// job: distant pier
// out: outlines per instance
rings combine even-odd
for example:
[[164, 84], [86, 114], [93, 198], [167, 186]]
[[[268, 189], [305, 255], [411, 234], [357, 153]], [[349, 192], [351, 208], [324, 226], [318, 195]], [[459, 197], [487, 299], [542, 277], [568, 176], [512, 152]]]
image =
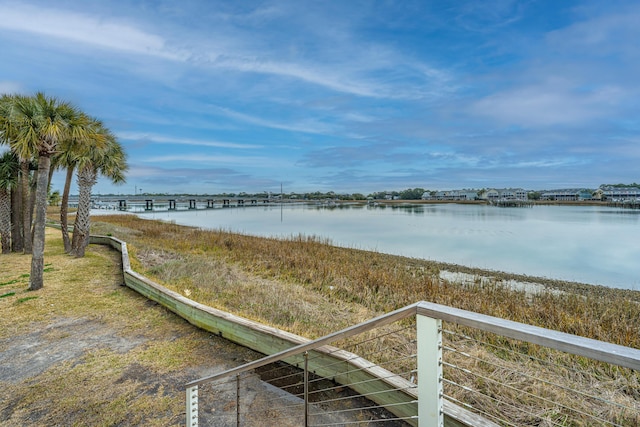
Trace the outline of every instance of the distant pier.
[[493, 200], [488, 203], [493, 206], [504, 207], [533, 207], [534, 205], [533, 201], [514, 199], [507, 199], [503, 200]]
[[630, 209], [640, 209], [640, 200], [626, 200], [622, 201], [610, 202], [607, 205], [611, 207], [625, 208]]
[[134, 212], [138, 213], [143, 212], [151, 212], [201, 210], [220, 208], [273, 205], [280, 203], [280, 199], [270, 198], [247, 198], [237, 197], [233, 198], [187, 197], [182, 198], [156, 197], [152, 198], [131, 196], [130, 197], [114, 196], [102, 197], [92, 200], [92, 207], [95, 209], [113, 209], [113, 210]]

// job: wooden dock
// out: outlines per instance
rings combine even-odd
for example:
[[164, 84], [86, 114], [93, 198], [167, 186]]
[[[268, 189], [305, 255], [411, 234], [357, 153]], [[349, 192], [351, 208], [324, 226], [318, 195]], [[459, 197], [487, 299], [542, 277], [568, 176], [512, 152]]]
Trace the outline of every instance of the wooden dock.
[[534, 207], [534, 202], [526, 200], [512, 199], [506, 199], [504, 200], [493, 200], [488, 203], [493, 206], [504, 207]]
[[626, 201], [613, 202], [609, 202], [607, 205], [611, 207], [615, 207], [629, 209], [640, 209], [640, 201], [638, 200], [624, 200]]

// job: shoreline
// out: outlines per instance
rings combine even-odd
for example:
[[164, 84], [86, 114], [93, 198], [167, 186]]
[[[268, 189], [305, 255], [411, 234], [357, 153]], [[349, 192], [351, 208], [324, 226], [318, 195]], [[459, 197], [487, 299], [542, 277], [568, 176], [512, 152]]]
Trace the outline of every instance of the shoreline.
[[[327, 244], [338, 249], [362, 251], [405, 260], [409, 263], [417, 262], [436, 267], [441, 271], [449, 271], [453, 273], [462, 273], [475, 277], [479, 277], [489, 281], [512, 282], [524, 284], [530, 284], [562, 292], [568, 292], [586, 296], [590, 294], [600, 296], [612, 293], [636, 301], [640, 302], [640, 289], [633, 289], [547, 277], [472, 266], [444, 261], [406, 256], [354, 247], [336, 245], [331, 240], [318, 236], [311, 235], [307, 237], [329, 242]], [[123, 212], [103, 210], [92, 210], [92, 214], [97, 213], [96, 218], [105, 215], [132, 215], [140, 219], [179, 226], [191, 229], [199, 229], [216, 232], [218, 228], [205, 228], [192, 225], [181, 224], [174, 221], [146, 217], [143, 212]], [[226, 229], [221, 231], [250, 238], [287, 241], [291, 237], [267, 236], [260, 236]], [[473, 201], [466, 204], [478, 204]], [[387, 201], [393, 203], [397, 203], [400, 201]]]

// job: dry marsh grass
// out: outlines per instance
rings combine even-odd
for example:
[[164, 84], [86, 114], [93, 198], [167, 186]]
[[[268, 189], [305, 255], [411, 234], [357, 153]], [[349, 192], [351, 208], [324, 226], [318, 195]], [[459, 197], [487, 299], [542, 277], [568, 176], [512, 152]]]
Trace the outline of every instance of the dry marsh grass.
[[[115, 235], [128, 242], [142, 272], [182, 293], [188, 285], [212, 299], [204, 302], [219, 306], [235, 304], [251, 317], [257, 315], [256, 309], [272, 305], [293, 312], [298, 302], [295, 297], [305, 294], [310, 301], [325, 301], [343, 308], [345, 318], [334, 319], [351, 323], [350, 317], [367, 318], [396, 309], [420, 300], [425, 300], [640, 349], [640, 292], [584, 285], [576, 288], [576, 292], [561, 293], [545, 292], [530, 294], [495, 283], [480, 283], [462, 286], [438, 279], [439, 269], [454, 267], [433, 262], [331, 246], [325, 241], [314, 237], [296, 236], [283, 240], [247, 236], [219, 230], [209, 231], [139, 218], [131, 215], [102, 216], [94, 221], [94, 233]], [[293, 332], [314, 336], [336, 330], [326, 319], [321, 322], [325, 327], [315, 331], [294, 330]], [[245, 308], [239, 299], [252, 297], [251, 292], [262, 292], [264, 297], [255, 299], [257, 303]], [[263, 293], [259, 284], [247, 283], [256, 279], [269, 281]], [[285, 322], [273, 325], [291, 330], [290, 325]], [[155, 257], [157, 259], [148, 265], [140, 261]]]
[[[162, 284], [199, 302], [219, 308], [311, 338], [321, 336], [420, 300], [425, 300], [640, 349], [640, 292], [620, 290], [576, 284], [542, 282], [549, 286], [550, 292], [527, 293], [498, 283], [479, 280], [471, 285], [454, 284], [439, 278], [440, 269], [455, 271], [455, 266], [358, 250], [333, 247], [326, 240], [297, 235], [284, 240], [252, 237], [219, 230], [209, 231], [139, 218], [131, 215], [114, 215], [95, 219], [93, 233], [112, 234], [128, 242], [135, 268]], [[532, 390], [559, 404], [559, 408], [544, 415], [545, 419], [563, 425], [583, 425], [568, 422], [562, 402], [590, 413], [612, 412], [598, 401], [576, 398], [562, 388], [552, 391], [547, 383], [566, 384], [577, 390], [586, 389], [635, 409], [635, 414], [602, 414], [621, 425], [637, 426], [640, 421], [639, 373], [561, 354], [548, 349], [516, 342], [487, 334], [453, 327], [464, 335], [472, 337], [476, 344], [465, 343], [464, 353], [478, 355], [478, 359], [491, 361], [494, 365], [472, 359], [458, 361], [463, 366], [475, 366], [512, 386], [499, 392], [490, 381], [470, 379], [472, 385], [491, 395], [501, 396], [509, 405], [496, 411], [519, 417], [510, 407], [524, 408], [533, 413], [541, 413], [521, 391]], [[460, 267], [461, 271], [494, 276], [499, 273], [475, 271]], [[447, 368], [447, 374], [458, 380], [460, 372]], [[398, 337], [400, 345], [408, 344], [412, 337]], [[512, 368], [526, 374], [513, 379]], [[523, 417], [518, 421], [528, 425], [534, 418]], [[493, 403], [479, 399], [479, 404], [489, 408]], [[554, 361], [548, 367], [542, 361]], [[555, 289], [569, 290], [559, 294]], [[478, 397], [464, 396], [472, 401]], [[449, 338], [451, 345], [457, 340]]]

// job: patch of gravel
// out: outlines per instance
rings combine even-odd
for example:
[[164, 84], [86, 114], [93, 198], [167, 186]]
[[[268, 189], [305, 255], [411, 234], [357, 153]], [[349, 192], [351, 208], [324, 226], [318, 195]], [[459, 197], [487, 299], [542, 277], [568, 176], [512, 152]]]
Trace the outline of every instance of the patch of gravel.
[[85, 318], [74, 319], [66, 318], [61, 318], [50, 324], [42, 325], [41, 329], [30, 333], [0, 340], [0, 381], [14, 384], [38, 375], [57, 363], [78, 358], [88, 349], [107, 348], [119, 353], [125, 353], [145, 342], [143, 338], [119, 336], [115, 331], [98, 321]]

